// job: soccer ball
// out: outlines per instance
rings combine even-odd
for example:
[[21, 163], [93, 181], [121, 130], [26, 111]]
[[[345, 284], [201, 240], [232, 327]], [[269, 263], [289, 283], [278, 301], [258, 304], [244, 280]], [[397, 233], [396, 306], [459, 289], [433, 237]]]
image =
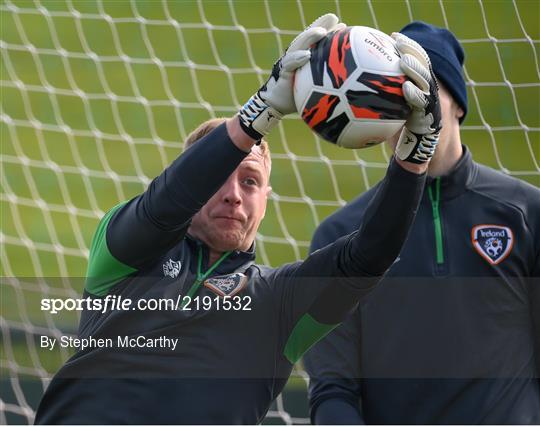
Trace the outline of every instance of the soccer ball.
[[324, 139], [345, 148], [363, 148], [377, 144], [396, 134], [403, 126], [410, 110], [403, 96], [402, 85], [406, 79], [399, 65], [399, 55], [396, 49], [394, 40], [386, 34], [375, 29], [361, 26], [355, 26], [346, 28], [328, 35], [311, 48], [311, 60], [295, 72], [294, 97], [297, 110], [309, 127]]

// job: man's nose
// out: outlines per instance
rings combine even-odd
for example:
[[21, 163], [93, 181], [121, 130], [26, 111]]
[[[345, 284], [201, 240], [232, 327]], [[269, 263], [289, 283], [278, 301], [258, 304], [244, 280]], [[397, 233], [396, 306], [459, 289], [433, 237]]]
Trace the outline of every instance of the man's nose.
[[228, 204], [233, 205], [240, 205], [242, 200], [241, 198], [240, 187], [239, 183], [235, 181], [229, 182], [225, 185], [223, 196], [223, 201]]

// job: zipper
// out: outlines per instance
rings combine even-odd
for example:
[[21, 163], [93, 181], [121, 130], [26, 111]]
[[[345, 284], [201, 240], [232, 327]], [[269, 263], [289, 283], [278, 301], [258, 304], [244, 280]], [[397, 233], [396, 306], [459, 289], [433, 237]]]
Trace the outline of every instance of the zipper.
[[443, 240], [441, 220], [440, 211], [440, 177], [436, 177], [434, 186], [435, 188], [435, 196], [433, 193], [432, 186], [428, 186], [428, 193], [431, 203], [434, 226], [435, 235], [436, 251], [436, 256], [437, 264], [440, 265], [444, 263], [444, 259]]
[[[231, 253], [231, 251], [228, 251], [222, 254], [222, 255], [206, 272], [202, 273], [202, 260], [203, 256], [202, 251], [202, 246], [199, 245], [198, 250], [197, 276], [197, 277], [186, 295], [190, 300], [196, 293], [201, 285], [211, 274]], [[181, 307], [188, 303], [188, 300], [185, 300]]]

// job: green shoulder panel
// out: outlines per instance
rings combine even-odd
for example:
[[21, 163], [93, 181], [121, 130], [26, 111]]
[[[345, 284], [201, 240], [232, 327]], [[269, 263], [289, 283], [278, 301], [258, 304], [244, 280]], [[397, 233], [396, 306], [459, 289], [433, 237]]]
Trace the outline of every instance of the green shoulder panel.
[[284, 354], [291, 364], [296, 363], [308, 349], [322, 338], [338, 325], [337, 324], [331, 325], [321, 323], [316, 320], [309, 314], [304, 314], [297, 323], [291, 333], [285, 347]]
[[92, 241], [86, 277], [85, 289], [90, 293], [97, 296], [105, 296], [113, 286], [127, 276], [136, 271], [136, 269], [126, 265], [121, 262], [114, 257], [109, 250], [106, 239], [106, 233], [108, 225], [115, 212], [128, 202], [123, 202], [111, 209], [103, 218], [100, 222]]

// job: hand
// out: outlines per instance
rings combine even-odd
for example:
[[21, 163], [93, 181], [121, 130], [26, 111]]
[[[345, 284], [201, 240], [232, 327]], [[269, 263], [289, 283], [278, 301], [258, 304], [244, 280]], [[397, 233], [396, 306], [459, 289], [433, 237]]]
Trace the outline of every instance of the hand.
[[266, 82], [248, 101], [239, 111], [240, 124], [245, 132], [254, 139], [259, 140], [275, 126], [284, 115], [292, 113], [296, 111], [293, 95], [293, 77], [295, 70], [308, 62], [311, 56], [310, 46], [316, 43], [329, 33], [344, 28], [346, 24], [340, 23], [336, 15], [329, 13], [320, 17], [295, 38], [283, 55], [274, 65], [270, 76]]
[[406, 102], [411, 106], [412, 110], [399, 139], [395, 152], [397, 157], [402, 160], [418, 164], [429, 162], [434, 154], [439, 138], [441, 127], [441, 110], [438, 92], [438, 85], [432, 69], [429, 57], [423, 48], [415, 41], [400, 33], [393, 33], [392, 36], [396, 42], [396, 47], [401, 55], [400, 65], [402, 70], [410, 79], [403, 84], [403, 92]]

